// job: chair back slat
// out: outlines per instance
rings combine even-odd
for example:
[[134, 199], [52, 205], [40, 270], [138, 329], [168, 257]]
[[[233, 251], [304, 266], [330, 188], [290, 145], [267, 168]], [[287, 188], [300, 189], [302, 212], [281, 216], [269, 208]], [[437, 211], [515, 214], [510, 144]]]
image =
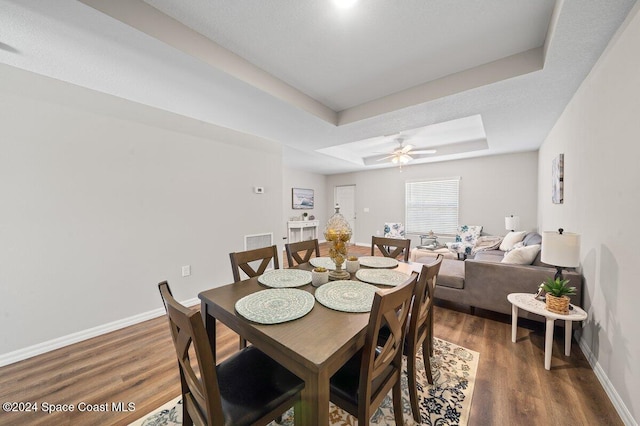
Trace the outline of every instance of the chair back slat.
[[312, 257], [319, 257], [320, 253], [319, 244], [317, 239], [285, 244], [285, 248], [289, 267], [296, 266], [300, 264], [309, 262]]
[[[177, 302], [172, 295], [167, 282], [163, 282], [158, 285], [166, 309], [173, 342], [178, 360], [185, 406], [193, 420], [197, 419], [202, 424], [221, 424], [224, 420], [222, 413], [222, 405], [213, 355], [206, 331], [199, 311], [190, 309]], [[195, 360], [191, 358], [192, 352], [195, 356]]]
[[385, 257], [397, 258], [402, 255], [405, 262], [408, 262], [411, 240], [409, 239], [389, 238], [372, 236], [371, 251], [371, 255], [374, 256], [376, 247], [382, 254]]
[[407, 333], [408, 339], [413, 339], [417, 343], [426, 337], [428, 322], [428, 318], [433, 307], [436, 280], [443, 259], [443, 255], [438, 255], [437, 259], [430, 264], [423, 266], [415, 289], [415, 295], [413, 302], [412, 311], [409, 323], [409, 328]]
[[[273, 244], [273, 246], [260, 248], [241, 252], [233, 252], [229, 254], [234, 278], [236, 282], [241, 281], [240, 271], [242, 271], [250, 278], [261, 275], [263, 274], [271, 261], [273, 261], [274, 269], [279, 269], [278, 254], [277, 246]], [[261, 261], [258, 267], [254, 269], [251, 262]]]
[[[376, 407], [386, 395], [384, 383], [388, 382], [394, 378], [399, 379], [402, 367], [402, 356], [403, 344], [412, 298], [418, 275], [414, 272], [405, 283], [383, 293], [379, 290], [375, 293], [363, 351], [360, 376], [359, 393], [365, 399], [358, 402]], [[390, 331], [389, 335], [385, 342], [379, 346], [379, 330], [386, 325]], [[383, 383], [383, 384], [374, 388], [374, 383]]]

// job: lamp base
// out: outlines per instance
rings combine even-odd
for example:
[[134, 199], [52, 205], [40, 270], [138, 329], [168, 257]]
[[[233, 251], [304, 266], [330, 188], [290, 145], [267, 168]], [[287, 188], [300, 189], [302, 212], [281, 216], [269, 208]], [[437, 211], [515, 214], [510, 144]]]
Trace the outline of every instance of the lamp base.
[[556, 274], [554, 276], [554, 280], [556, 280], [560, 279], [561, 281], [564, 279], [562, 273], [562, 267], [557, 267], [556, 265], [556, 270], [557, 270]]

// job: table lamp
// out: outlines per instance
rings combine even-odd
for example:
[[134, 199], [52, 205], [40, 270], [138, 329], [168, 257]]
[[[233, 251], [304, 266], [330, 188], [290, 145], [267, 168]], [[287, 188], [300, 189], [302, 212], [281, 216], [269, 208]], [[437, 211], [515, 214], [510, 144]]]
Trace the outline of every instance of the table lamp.
[[553, 231], [544, 231], [542, 234], [541, 261], [555, 267], [557, 271], [553, 279], [563, 279], [562, 272], [562, 268], [574, 268], [579, 266], [580, 260], [580, 235], [573, 233], [569, 233], [560, 228], [557, 232]]
[[505, 229], [510, 231], [514, 231], [519, 228], [520, 224], [520, 221], [519, 216], [515, 216], [511, 215], [505, 217]]

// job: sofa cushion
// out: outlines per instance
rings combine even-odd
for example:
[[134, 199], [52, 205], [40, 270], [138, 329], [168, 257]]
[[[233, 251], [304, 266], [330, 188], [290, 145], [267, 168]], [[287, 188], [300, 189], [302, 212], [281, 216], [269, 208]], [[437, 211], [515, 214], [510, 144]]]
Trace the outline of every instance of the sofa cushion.
[[[443, 259], [436, 281], [436, 285], [446, 287], [460, 289], [464, 289], [465, 273], [465, 263], [464, 261], [448, 259]], [[436, 290], [436, 298], [437, 296], [437, 288]]]
[[475, 254], [474, 260], [486, 261], [491, 262], [497, 262], [497, 263], [501, 262], [505, 254], [505, 251], [495, 250], [490, 250], [486, 251], [482, 251]]
[[503, 251], [507, 251], [511, 249], [515, 244], [522, 241], [525, 236], [526, 232], [524, 231], [511, 231], [505, 236], [500, 245], [499, 249]]
[[504, 257], [501, 262], [506, 263], [522, 265], [528, 265], [532, 264], [540, 250], [540, 245], [530, 245], [516, 248], [506, 253]]

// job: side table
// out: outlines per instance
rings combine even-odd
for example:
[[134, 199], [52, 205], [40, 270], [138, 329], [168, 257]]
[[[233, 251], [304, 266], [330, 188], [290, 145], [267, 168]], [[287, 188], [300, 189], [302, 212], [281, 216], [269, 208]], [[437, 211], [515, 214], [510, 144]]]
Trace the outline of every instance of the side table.
[[536, 299], [534, 294], [528, 293], [512, 293], [507, 296], [508, 301], [512, 304], [512, 342], [516, 343], [517, 332], [518, 308], [523, 309], [529, 312], [546, 317], [545, 344], [545, 359], [544, 364], [546, 370], [550, 370], [552, 352], [554, 328], [554, 323], [556, 319], [565, 321], [565, 355], [569, 357], [571, 348], [572, 326], [572, 321], [582, 321], [587, 319], [587, 313], [579, 307], [572, 305], [573, 309], [569, 311], [569, 314], [559, 314], [549, 311], [545, 307], [545, 303]]

